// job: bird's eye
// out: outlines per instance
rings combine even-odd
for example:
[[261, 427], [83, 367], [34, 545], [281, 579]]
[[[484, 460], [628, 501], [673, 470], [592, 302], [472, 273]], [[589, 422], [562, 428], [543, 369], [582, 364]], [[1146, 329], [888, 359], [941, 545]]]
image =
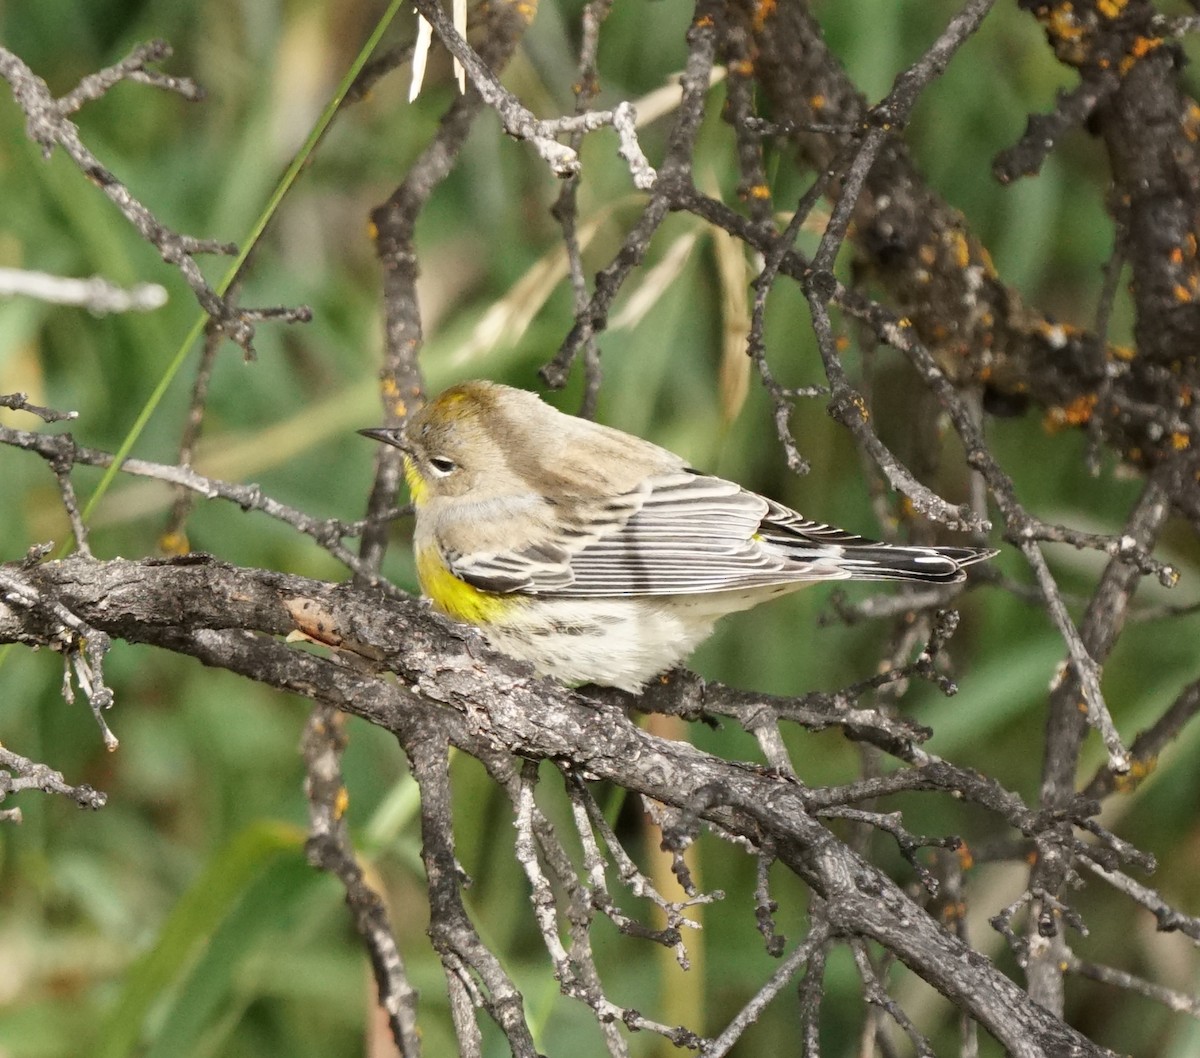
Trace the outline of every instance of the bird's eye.
[[457, 469], [457, 464], [453, 461], [445, 457], [431, 457], [429, 461], [431, 468], [441, 475], [447, 475]]

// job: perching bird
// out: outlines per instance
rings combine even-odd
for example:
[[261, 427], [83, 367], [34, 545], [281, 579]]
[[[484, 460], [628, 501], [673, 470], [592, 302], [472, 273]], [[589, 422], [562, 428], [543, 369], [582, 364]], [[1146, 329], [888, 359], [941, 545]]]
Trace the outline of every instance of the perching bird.
[[454, 385], [410, 417], [402, 428], [359, 431], [401, 449], [416, 516], [414, 550], [421, 589], [439, 611], [477, 627], [493, 647], [567, 683], [595, 683], [638, 693], [649, 679], [681, 662], [710, 634], [718, 618], [818, 581], [845, 579], [951, 583], [965, 579], [964, 567], [992, 556], [995, 551], [972, 547], [919, 547], [876, 542], [815, 521], [727, 480], [695, 472], [680, 456], [633, 435], [559, 412], [531, 393], [484, 380]]

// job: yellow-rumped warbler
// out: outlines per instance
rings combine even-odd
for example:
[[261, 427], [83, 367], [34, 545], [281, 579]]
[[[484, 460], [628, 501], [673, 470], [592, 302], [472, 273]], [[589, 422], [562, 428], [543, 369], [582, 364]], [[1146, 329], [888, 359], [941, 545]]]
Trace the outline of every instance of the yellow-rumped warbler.
[[401, 449], [416, 516], [414, 551], [422, 591], [442, 613], [476, 626], [496, 650], [532, 663], [538, 672], [571, 683], [591, 682], [637, 693], [650, 678], [681, 662], [710, 634], [717, 619], [813, 582], [839, 579], [955, 582], [965, 579], [963, 567], [996, 554], [980, 548], [904, 546], [875, 542], [817, 522], [729, 481], [695, 472], [677, 455], [635, 436], [560, 412], [532, 393], [485, 381], [470, 381], [452, 387], [410, 417], [403, 428], [359, 431]]

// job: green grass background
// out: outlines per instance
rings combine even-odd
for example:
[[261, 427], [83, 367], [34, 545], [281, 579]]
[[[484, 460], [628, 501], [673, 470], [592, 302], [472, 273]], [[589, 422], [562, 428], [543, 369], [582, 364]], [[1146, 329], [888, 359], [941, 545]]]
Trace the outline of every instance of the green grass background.
[[[86, 708], [61, 701], [57, 658], [15, 649], [0, 668], [0, 742], [109, 792], [109, 807], [95, 815], [26, 792], [23, 825], [0, 831], [0, 1056], [360, 1055], [372, 1033], [373, 984], [335, 883], [305, 866], [299, 737], [307, 703], [158, 652], [116, 643], [107, 665], [120, 751], [106, 754]], [[254, 364], [229, 345], [220, 352], [199, 467], [324, 516], [361, 515], [374, 453], [352, 430], [379, 421], [380, 284], [367, 221], [429, 139], [454, 90], [447, 62], [435, 55], [424, 94], [409, 106], [407, 67], [339, 118], [256, 254], [243, 303], [312, 305], [309, 326], [261, 325]], [[77, 115], [85, 142], [165, 224], [193, 235], [240, 241], [386, 4], [44, 0], [0, 6], [0, 37], [60, 94], [140, 41], [163, 36], [176, 48], [165, 69], [195, 77], [210, 93], [201, 105], [128, 83]], [[23, 300], [0, 301], [0, 389], [81, 413], [69, 427], [80, 443], [115, 450], [198, 314], [190, 291], [60, 153], [43, 160], [7, 90], [0, 90], [0, 265], [165, 284], [171, 301], [157, 313], [103, 318]], [[1070, 137], [1039, 177], [1002, 190], [990, 176], [991, 160], [1070, 79], [1051, 58], [1032, 19], [1003, 4], [921, 101], [909, 139], [930, 181], [988, 242], [1001, 275], [1033, 304], [1067, 322], [1090, 325], [1111, 235], [1102, 155], [1082, 133]], [[823, 519], [878, 534], [863, 468], [847, 435], [827, 419], [820, 400], [800, 404], [792, 422], [812, 474], [788, 476], [757, 384], [728, 428], [719, 412], [720, 288], [712, 239], [693, 218], [670, 217], [653, 243], [650, 267], [696, 235], [690, 254], [640, 319], [601, 336], [606, 380], [599, 416]], [[570, 325], [570, 297], [560, 283], [521, 333], [475, 342], [477, 324], [556, 243], [555, 182], [530, 148], [507, 140], [487, 113], [417, 228], [427, 343], [421, 359], [432, 388], [480, 375], [531, 387]], [[936, 730], [932, 750], [992, 774], [1032, 802], [1037, 792], [1046, 688], [1064, 651], [1043, 613], [996, 591], [963, 600], [964, 625], [951, 647], [962, 692], [951, 701], [916, 686], [901, 705]], [[706, 836], [696, 866], [704, 885], [729, 895], [703, 912], [694, 973], [682, 975], [662, 953], [598, 927], [596, 947], [614, 999], [715, 1034], [771, 971], [750, 908], [754, 864]], [[545, 1054], [602, 1054], [587, 1012], [557, 997], [513, 856], [509, 811], [472, 760], [455, 761], [460, 859], [474, 879], [468, 906], [524, 991]], [[415, 808], [402, 754], [391, 738], [355, 720], [346, 762], [354, 834], [385, 893], [420, 1001], [426, 1055], [454, 1053], [440, 969], [426, 941]], [[728, 621], [693, 661], [702, 674], [780, 694], [840, 686], [874, 672], [887, 627], [819, 625], [829, 594], [821, 588]], [[1031, 511], [1046, 519], [1114, 533], [1139, 486], [1107, 458], [1098, 479], [1083, 473], [1081, 437], [1044, 432], [1038, 413], [988, 424], [989, 437]], [[1109, 806], [1109, 819], [1163, 864], [1153, 883], [1186, 911], [1200, 913], [1196, 731], [1189, 729], [1138, 793]], [[816, 5], [832, 45], [872, 100], [928, 45], [957, 5], [842, 0]], [[1149, 722], [1195, 673], [1200, 619], [1132, 625], [1107, 668], [1104, 689], [1127, 736]], [[683, 65], [688, 3], [618, 3], [601, 36], [601, 102], [640, 97]], [[1196, 952], [1176, 937], [1155, 936], [1151, 918], [1094, 886], [1077, 897], [1093, 931], [1080, 953], [1188, 990], [1197, 986]], [[336, 579], [345, 572], [308, 540], [261, 516], [201, 500], [188, 526], [191, 545], [231, 561]], [[1070, 1017], [1112, 1048], [1179, 1058], [1200, 1049], [1195, 1023], [1096, 984], [1069, 983]], [[504, 82], [540, 115], [571, 108], [579, 3], [544, 3]], [[0, 450], [0, 559], [15, 560], [34, 542], [68, 539], [52, 475], [38, 459]], [[608, 133], [586, 143], [580, 216], [599, 222], [586, 265], [602, 268], [640, 207]], [[152, 554], [171, 498], [167, 489], [119, 478], [92, 520], [98, 556]], [[822, 381], [801, 298], [781, 285], [768, 306], [769, 355], [781, 380], [800, 386]], [[824, 1054], [856, 1055], [863, 1007], [850, 958], [841, 951], [829, 962]], [[990, 817], [941, 797], [898, 800], [914, 830], [983, 840], [997, 831]], [[886, 441], [906, 452], [913, 389], [902, 365], [886, 352], [877, 356], [877, 419]], [[787, 734], [804, 782], [848, 782], [859, 757], [838, 735]], [[973, 939], [1012, 969], [985, 920], [1022, 889], [1020, 870], [984, 866], [972, 874]], [[139, 457], [173, 461], [196, 351], [133, 450]], [[717, 88], [699, 141], [698, 179], [729, 194], [738, 182]], [[797, 1053], [795, 996], [785, 992], [738, 1046], [737, 1055]], [[954, 1038], [954, 1017], [910, 979], [897, 989], [942, 1047]], [[1173, 525], [1161, 550], [1186, 573], [1169, 602], [1195, 602], [1197, 540]], [[1051, 562], [1065, 589], [1085, 593], [1101, 566], [1096, 556], [1056, 549]], [[728, 728], [687, 732], [697, 744], [730, 757], [760, 759], [752, 739]], [[803, 928], [806, 893], [776, 871], [781, 930], [794, 940]], [[939, 490], [957, 501], [966, 491], [957, 444], [947, 441]], [[645, 864], [657, 840], [628, 805], [619, 827]], [[802, 184], [786, 155], [770, 154], [781, 209]], [[385, 570], [399, 585], [415, 586], [401, 525]], [[544, 767], [541, 794], [551, 815], [567, 820], [554, 772]], [[667, 119], [643, 132], [650, 159], [661, 158]], [[668, 1053], [645, 1033], [630, 1040], [636, 1055]], [[996, 561], [1008, 574], [1030, 581], [1011, 549]], [[1129, 339], [1129, 304], [1120, 301], [1113, 337]], [[412, 37], [413, 17], [403, 13], [386, 39]], [[77, 469], [76, 486], [88, 496], [100, 472]], [[0, 412], [3, 423], [34, 430], [35, 419]], [[498, 1033], [486, 1030], [487, 1054], [505, 1053]], [[214, 282], [228, 266], [215, 257], [203, 263]], [[577, 407], [578, 382], [554, 400]], [[1164, 602], [1148, 584], [1138, 602]]]

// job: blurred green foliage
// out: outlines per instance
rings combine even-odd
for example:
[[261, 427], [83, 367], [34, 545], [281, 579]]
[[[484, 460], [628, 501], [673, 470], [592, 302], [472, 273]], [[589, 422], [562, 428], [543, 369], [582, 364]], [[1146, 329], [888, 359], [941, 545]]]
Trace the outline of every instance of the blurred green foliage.
[[[84, 708], [61, 701], [57, 658], [12, 650], [0, 669], [0, 741], [109, 792], [109, 807], [90, 816], [52, 799], [23, 794], [24, 825], [0, 830], [0, 1055], [39, 1058], [80, 1054], [358, 1056], [372, 1021], [373, 983], [334, 882], [304, 865], [299, 735], [306, 704], [176, 658], [117, 643], [108, 662], [121, 750], [107, 755]], [[352, 430], [379, 419], [380, 285], [367, 220], [429, 139], [454, 90], [447, 62], [435, 54], [425, 92], [409, 106], [406, 67], [341, 115], [256, 253], [242, 302], [313, 306], [312, 324], [259, 327], [255, 362], [221, 351], [198, 468], [217, 477], [258, 482], [273, 496], [320, 516], [360, 516], [375, 454]], [[140, 41], [163, 36], [176, 48], [165, 69], [195, 77], [210, 93], [200, 105], [128, 82], [77, 115], [85, 142], [168, 225], [197, 236], [239, 241], [384, 7], [383, 2], [46, 0], [0, 8], [0, 37], [60, 94]], [[70, 428], [80, 443], [115, 450], [199, 311], [188, 289], [60, 153], [43, 161], [7, 91], [0, 91], [0, 265], [166, 284], [170, 303], [156, 313], [103, 318], [23, 300], [0, 301], [0, 389], [81, 413]], [[931, 182], [990, 243], [1000, 275], [1040, 308], [1089, 325], [1111, 236], [1102, 159], [1082, 136], [1069, 141], [1040, 177], [1003, 190], [990, 178], [991, 159], [1066, 82], [1029, 17], [1002, 5], [922, 100], [909, 139]], [[650, 268], [699, 236], [643, 315], [602, 335], [606, 381], [599, 416], [821, 518], [878, 534], [866, 477], [849, 438], [828, 420], [820, 400], [800, 405], [792, 421], [811, 475], [787, 476], [759, 387], [728, 429], [719, 415], [720, 292], [711, 237], [690, 217], [671, 217], [655, 240]], [[451, 177], [436, 193], [418, 228], [427, 344], [422, 359], [432, 388], [479, 374], [530, 387], [570, 326], [570, 297], [561, 282], [520, 335], [477, 336], [484, 315], [556, 246], [555, 183], [530, 148], [508, 141], [484, 113]], [[990, 773], [1031, 801], [1037, 795], [1045, 690], [1064, 651], [1043, 613], [998, 591], [963, 599], [964, 625], [951, 647], [962, 693], [948, 700], [915, 686], [901, 705], [935, 730], [932, 750]], [[615, 998], [668, 1021], [701, 1010], [704, 1030], [715, 1034], [772, 969], [751, 916], [752, 863], [706, 836], [695, 861], [703, 885], [729, 894], [702, 912], [693, 974], [600, 926], [595, 944]], [[473, 760], [455, 762], [460, 859], [475, 881], [467, 896], [484, 938], [504, 950], [549, 1054], [600, 1054], [589, 1016], [558, 998], [513, 859], [509, 809]], [[391, 903], [402, 949], [421, 996], [426, 1054], [454, 1052], [440, 970], [427, 942], [412, 792], [398, 747], [383, 733], [353, 721], [346, 763], [354, 831]], [[694, 660], [702, 674], [776, 693], [837, 687], [873, 672], [887, 628], [819, 624], [828, 592], [815, 590], [729, 621]], [[989, 424], [989, 436], [1027, 506], [1047, 520], [1114, 532], [1138, 486], [1108, 461], [1097, 480], [1084, 474], [1082, 438], [1047, 434], [1033, 415]], [[1188, 912], [1199, 912], [1196, 731], [1189, 731], [1138, 793], [1111, 806], [1111, 819], [1164, 863], [1156, 883]], [[957, 5], [838, 0], [817, 6], [833, 47], [872, 99], [934, 38]], [[1105, 687], [1124, 732], [1144, 727], [1194, 674], [1200, 619], [1132, 626], [1109, 666]], [[601, 35], [601, 103], [650, 93], [684, 62], [688, 3], [618, 3]], [[263, 517], [202, 500], [188, 525], [191, 546], [236, 562], [337, 579], [345, 573], [306, 539]], [[1187, 989], [1198, 978], [1195, 952], [1168, 936], [1105, 892], [1092, 888], [1078, 899], [1094, 930], [1087, 954]], [[1150, 1003], [1073, 981], [1072, 1019], [1111, 1047], [1167, 1056], [1197, 1053], [1196, 1029]], [[540, 114], [570, 109], [580, 2], [545, 3], [504, 80]], [[15, 560], [31, 543], [68, 536], [51, 473], [35, 458], [0, 450], [0, 559]], [[608, 135], [585, 145], [580, 217], [597, 225], [586, 255], [590, 271], [606, 264], [640, 205]], [[155, 485], [120, 479], [94, 517], [93, 549], [101, 557], [153, 553], [171, 494]], [[782, 382], [802, 386], [822, 381], [801, 298], [781, 286], [769, 305], [770, 358]], [[852, 962], [841, 952], [829, 963], [824, 1054], [854, 1055], [863, 1010]], [[856, 774], [859, 753], [837, 735], [787, 734], [806, 783], [844, 782]], [[905, 452], [913, 387], [896, 357], [878, 356], [876, 414], [886, 441]], [[914, 831], [989, 837], [994, 821], [941, 797], [899, 800]], [[997, 867], [979, 869], [970, 925], [974, 941], [1008, 966], [985, 920], [1023, 887], [1020, 872]], [[142, 457], [173, 462], [196, 352], [134, 450]], [[699, 145], [698, 178], [729, 192], [738, 180], [717, 87]], [[739, 1045], [738, 1055], [795, 1053], [795, 1001], [784, 995]], [[807, 895], [792, 877], [775, 874], [781, 931], [797, 935]], [[687, 737], [721, 755], [760, 759], [749, 735], [696, 728]], [[1062, 584], [1084, 594], [1101, 566], [1095, 555], [1054, 554]], [[613, 802], [622, 836], [649, 863], [657, 842], [634, 807]], [[948, 442], [938, 488], [955, 500], [966, 495], [960, 451]], [[771, 158], [781, 209], [804, 184], [784, 155]], [[415, 586], [401, 526], [386, 570], [400, 585]], [[1197, 541], [1173, 531], [1163, 556], [1194, 570]], [[567, 819], [555, 775], [545, 767], [542, 793], [551, 816]], [[940, 1039], [955, 1031], [953, 1014], [932, 1009], [924, 1024]], [[660, 158], [667, 119], [644, 130], [650, 159]], [[667, 1053], [646, 1034], [630, 1041], [635, 1055]], [[78, 468], [73, 478], [86, 497], [100, 474]], [[1120, 303], [1114, 337], [1128, 338], [1128, 304]], [[31, 417], [1, 414], [5, 424], [39, 429]], [[1195, 601], [1193, 577], [1169, 601]], [[997, 564], [1028, 581], [1014, 555]], [[577, 384], [553, 400], [577, 407]], [[406, 15], [389, 38], [413, 34]]]

